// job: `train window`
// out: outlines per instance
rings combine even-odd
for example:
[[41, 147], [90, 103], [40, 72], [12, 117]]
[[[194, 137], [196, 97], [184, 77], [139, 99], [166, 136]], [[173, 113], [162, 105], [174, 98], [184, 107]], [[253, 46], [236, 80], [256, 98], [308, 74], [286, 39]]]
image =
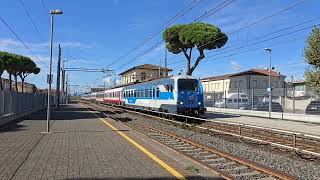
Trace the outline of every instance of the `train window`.
[[156, 92], [156, 97], [159, 97], [160, 92], [159, 87], [157, 87]]
[[199, 84], [198, 80], [194, 79], [179, 79], [178, 82], [178, 90], [181, 91], [199, 91]]
[[166, 85], [165, 87], [168, 93], [169, 92], [173, 92], [173, 85], [171, 84]]
[[155, 88], [152, 88], [152, 96], [155, 97]]
[[134, 94], [134, 97], [137, 97], [137, 90], [133, 90]]
[[149, 97], [152, 97], [152, 89], [149, 89]]
[[148, 97], [148, 89], [145, 89], [145, 97]]

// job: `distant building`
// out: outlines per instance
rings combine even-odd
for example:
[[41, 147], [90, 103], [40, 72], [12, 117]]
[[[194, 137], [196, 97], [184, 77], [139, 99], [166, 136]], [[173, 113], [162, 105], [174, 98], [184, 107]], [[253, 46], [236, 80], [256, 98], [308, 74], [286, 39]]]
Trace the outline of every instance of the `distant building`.
[[296, 98], [300, 97], [311, 96], [315, 94], [311, 91], [311, 88], [309, 88], [304, 80], [299, 80], [297, 81], [293, 81], [285, 83], [287, 84], [287, 96], [292, 97], [293, 97], [293, 94]]
[[102, 91], [106, 90], [105, 89], [104, 87], [93, 87], [95, 88], [91, 88], [91, 93]]
[[2, 83], [3, 87], [3, 90], [9, 90], [10, 89], [9, 80], [7, 79], [1, 78]]
[[[27, 82], [23, 83], [24, 91], [26, 93], [32, 93], [36, 92], [36, 86], [34, 84], [26, 83]], [[2, 79], [3, 89], [5, 90], [9, 90], [10, 88], [10, 86], [9, 79], [6, 79], [2, 78], [1, 81]], [[17, 84], [18, 88], [18, 92], [22, 92], [22, 82], [18, 82]], [[17, 91], [16, 88], [15, 83], [16, 82], [12, 81], [12, 91]]]
[[148, 80], [166, 76], [168, 76], [168, 73], [172, 71], [172, 69], [161, 67], [154, 65], [148, 64], [144, 64], [142, 65], [133, 67], [119, 74], [120, 76], [121, 74], [121, 84], [126, 84], [140, 82], [146, 81]]
[[[245, 71], [229, 74], [218, 76], [209, 77], [201, 79], [202, 84], [205, 92], [208, 93], [214, 93], [224, 95], [237, 92], [240, 90], [241, 92], [245, 92], [249, 94], [251, 89], [262, 89], [266, 92], [269, 85], [269, 71], [265, 69], [250, 69]], [[274, 71], [271, 71], [271, 82], [273, 88], [283, 88], [285, 83], [284, 79], [287, 76], [282, 75], [278, 72]]]

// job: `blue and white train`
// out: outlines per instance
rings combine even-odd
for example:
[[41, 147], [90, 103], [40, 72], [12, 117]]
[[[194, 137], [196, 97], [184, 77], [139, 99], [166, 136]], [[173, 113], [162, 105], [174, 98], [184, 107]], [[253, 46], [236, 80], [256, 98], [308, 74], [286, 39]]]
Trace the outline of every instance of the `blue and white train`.
[[[97, 101], [110, 103], [109, 96], [105, 93], [115, 91], [116, 94], [120, 94], [119, 100], [118, 104], [156, 111], [172, 113], [193, 115], [196, 116], [205, 112], [203, 90], [200, 80], [195, 78], [189, 77], [175, 76], [177, 77], [171, 77], [159, 79], [125, 86], [107, 90], [103, 92], [99, 92], [85, 95], [81, 98], [86, 99], [93, 99]], [[97, 93], [99, 96], [98, 98]]]

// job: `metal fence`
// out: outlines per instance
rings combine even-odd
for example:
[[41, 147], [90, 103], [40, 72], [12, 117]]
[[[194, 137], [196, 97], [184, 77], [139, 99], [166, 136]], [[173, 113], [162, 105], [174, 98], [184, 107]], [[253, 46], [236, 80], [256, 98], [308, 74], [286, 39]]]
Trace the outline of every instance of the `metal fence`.
[[[206, 107], [228, 108], [233, 109], [238, 109], [258, 111], [269, 111], [269, 92], [265, 89], [246, 89], [244, 90], [232, 90], [221, 92], [205, 92], [205, 103]], [[271, 100], [271, 106], [272, 112], [281, 112], [290, 113], [305, 114], [320, 115], [320, 97], [310, 90], [303, 90], [301, 91], [294, 88], [276, 88], [271, 91], [272, 96]]]
[[[44, 108], [46, 107], [47, 101], [47, 96], [43, 94], [22, 93], [17, 92], [5, 91], [0, 91], [0, 117], [10, 114], [19, 114], [34, 110], [34, 109], [43, 107]], [[54, 103], [55, 105], [55, 99], [53, 96], [51, 101], [53, 105]]]

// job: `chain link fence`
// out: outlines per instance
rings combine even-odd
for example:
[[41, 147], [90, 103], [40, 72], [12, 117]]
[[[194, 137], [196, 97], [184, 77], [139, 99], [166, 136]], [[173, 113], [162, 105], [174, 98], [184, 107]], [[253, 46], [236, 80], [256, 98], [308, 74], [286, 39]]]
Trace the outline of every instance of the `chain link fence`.
[[271, 106], [269, 105], [269, 97], [270, 92], [266, 89], [258, 89], [232, 90], [221, 92], [205, 92], [205, 103], [206, 107], [226, 108], [233, 109], [238, 109], [258, 111], [269, 111], [269, 106], [271, 108], [271, 112], [277, 112], [292, 113], [301, 114], [320, 115], [320, 97], [311, 90], [297, 90], [294, 88], [274, 88], [271, 92]]

